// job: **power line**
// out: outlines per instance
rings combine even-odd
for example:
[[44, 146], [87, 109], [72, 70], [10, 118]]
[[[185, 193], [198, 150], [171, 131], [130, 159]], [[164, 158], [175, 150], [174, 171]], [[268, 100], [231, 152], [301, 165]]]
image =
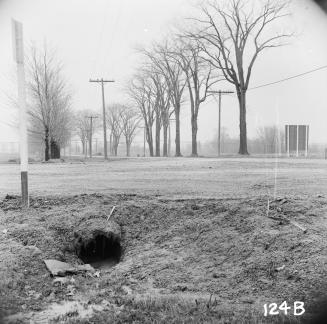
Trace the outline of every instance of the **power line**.
[[252, 90], [261, 88], [276, 84], [280, 83], [293, 79], [309, 74], [320, 70], [325, 69], [327, 68], [327, 65], [324, 66], [320, 67], [319, 67], [315, 69], [302, 73], [276, 81], [269, 83], [261, 85], [248, 89], [249, 91]]

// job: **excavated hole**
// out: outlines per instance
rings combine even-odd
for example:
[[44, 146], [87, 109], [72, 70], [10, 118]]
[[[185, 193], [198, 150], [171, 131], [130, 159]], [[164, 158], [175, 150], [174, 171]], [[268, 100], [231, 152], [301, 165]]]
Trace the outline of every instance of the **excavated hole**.
[[95, 268], [112, 267], [120, 261], [122, 253], [122, 248], [119, 240], [113, 236], [106, 236], [102, 234], [98, 234], [85, 244], [81, 245], [77, 253], [80, 259], [85, 263], [89, 263]]

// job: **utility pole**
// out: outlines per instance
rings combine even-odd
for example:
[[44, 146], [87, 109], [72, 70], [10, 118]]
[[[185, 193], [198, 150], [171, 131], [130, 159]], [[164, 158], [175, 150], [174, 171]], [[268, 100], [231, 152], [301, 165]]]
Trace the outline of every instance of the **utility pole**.
[[17, 64], [18, 97], [19, 109], [19, 117], [20, 139], [20, 158], [21, 180], [22, 204], [25, 207], [29, 207], [28, 179], [28, 148], [27, 129], [26, 106], [26, 96], [25, 73], [24, 65], [23, 30], [23, 25], [19, 22], [13, 19], [12, 20], [12, 25], [13, 47], [14, 59]]
[[108, 83], [115, 82], [114, 80], [105, 80], [102, 78], [94, 80], [90, 79], [89, 82], [101, 83], [102, 93], [103, 114], [103, 124], [104, 142], [104, 157], [106, 161], [108, 159], [107, 148], [107, 138], [106, 119], [105, 104], [104, 87], [104, 83]]
[[224, 91], [221, 90], [217, 91], [208, 91], [208, 93], [217, 94], [219, 95], [219, 103], [218, 120], [218, 156], [222, 155], [221, 154], [221, 108], [222, 94], [228, 94], [235, 93], [232, 91]]
[[85, 118], [89, 118], [90, 120], [90, 129], [89, 144], [89, 153], [91, 159], [92, 157], [92, 140], [93, 124], [93, 119], [99, 118], [96, 116], [88, 116]]

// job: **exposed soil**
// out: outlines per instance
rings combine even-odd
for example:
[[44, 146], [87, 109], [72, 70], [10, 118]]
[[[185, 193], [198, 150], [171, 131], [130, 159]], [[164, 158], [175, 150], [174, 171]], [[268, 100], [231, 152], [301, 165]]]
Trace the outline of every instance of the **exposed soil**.
[[[306, 312], [302, 319], [308, 319], [317, 309], [326, 290], [327, 258], [326, 250], [327, 230], [327, 199], [319, 195], [306, 200], [301, 197], [282, 197], [268, 204], [264, 197], [249, 199], [169, 199], [158, 196], [85, 194], [66, 197], [40, 197], [31, 199], [31, 207], [27, 210], [21, 209], [18, 198], [10, 195], [0, 203], [0, 313], [11, 318], [14, 323], [46, 320], [59, 323], [145, 323], [149, 322], [168, 323], [211, 323], [262, 323], [269, 320], [263, 316], [263, 304], [286, 301], [291, 304], [297, 300], [305, 302]], [[88, 274], [78, 274], [58, 281], [51, 278], [42, 259], [55, 259], [76, 265], [83, 262], [76, 255], [74, 245], [74, 231], [94, 219], [102, 220], [105, 227], [107, 217], [113, 205], [117, 208], [111, 219], [121, 226], [122, 231], [121, 244], [123, 249], [120, 262]], [[286, 318], [270, 318], [269, 322], [289, 322], [294, 318], [290, 316]], [[295, 221], [307, 230], [306, 234], [289, 221]]]

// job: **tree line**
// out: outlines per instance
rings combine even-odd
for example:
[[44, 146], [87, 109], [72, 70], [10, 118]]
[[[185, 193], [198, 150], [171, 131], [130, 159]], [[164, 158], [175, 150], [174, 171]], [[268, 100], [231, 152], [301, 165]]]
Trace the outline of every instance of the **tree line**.
[[[198, 119], [201, 106], [212, 95], [212, 91], [229, 84], [233, 86], [237, 96], [239, 109], [239, 147], [238, 154], [248, 155], [246, 111], [246, 97], [255, 64], [259, 56], [266, 50], [283, 45], [283, 40], [289, 38], [290, 34], [274, 32], [274, 27], [286, 14], [286, 3], [272, 0], [258, 1], [234, 0], [228, 1], [224, 4], [217, 0], [209, 0], [198, 8], [198, 15], [186, 19], [184, 26], [163, 39], [153, 42], [150, 46], [138, 48], [137, 52], [142, 58], [141, 64], [136, 69], [124, 89], [129, 98], [129, 102], [113, 104], [107, 107], [107, 122], [110, 132], [111, 154], [116, 155], [121, 135], [125, 137], [127, 155], [129, 155], [132, 142], [139, 127], [144, 127], [145, 134], [150, 156], [168, 156], [168, 131], [172, 118], [175, 122], [175, 157], [182, 156], [181, 147], [181, 108], [187, 106], [190, 111], [191, 137], [191, 156], [198, 156]], [[74, 115], [71, 108], [71, 92], [61, 73], [61, 66], [46, 49], [42, 51], [33, 50], [31, 54], [29, 87], [31, 98], [29, 113], [31, 118], [31, 131], [42, 136], [45, 145], [45, 160], [55, 156], [66, 143], [73, 133], [79, 135], [83, 148], [97, 128], [90, 129], [87, 110]]]
[[[170, 121], [170, 116], [173, 115], [176, 123], [175, 146], [175, 156], [181, 156], [180, 140], [180, 122], [181, 108], [186, 99], [191, 113], [192, 148], [191, 155], [198, 156], [197, 146], [198, 118], [201, 105], [212, 95], [210, 91], [221, 85], [231, 84], [236, 91], [239, 107], [239, 147], [238, 154], [248, 155], [246, 112], [246, 97], [255, 63], [259, 57], [265, 50], [278, 47], [283, 45], [283, 40], [291, 36], [291, 34], [271, 32], [271, 27], [286, 15], [286, 3], [269, 0], [261, 2], [240, 0], [232, 0], [224, 4], [216, 0], [207, 2], [199, 8], [199, 16], [188, 18], [193, 23], [191, 28], [183, 27], [159, 42], [155, 42], [148, 48], [141, 48], [137, 50], [143, 57], [143, 61], [131, 79], [128, 88], [128, 92], [134, 103], [140, 110], [146, 130], [146, 138], [149, 148], [150, 155], [160, 156], [160, 135], [163, 128], [163, 155], [167, 157], [167, 131]], [[153, 140], [153, 127], [155, 135]]]

